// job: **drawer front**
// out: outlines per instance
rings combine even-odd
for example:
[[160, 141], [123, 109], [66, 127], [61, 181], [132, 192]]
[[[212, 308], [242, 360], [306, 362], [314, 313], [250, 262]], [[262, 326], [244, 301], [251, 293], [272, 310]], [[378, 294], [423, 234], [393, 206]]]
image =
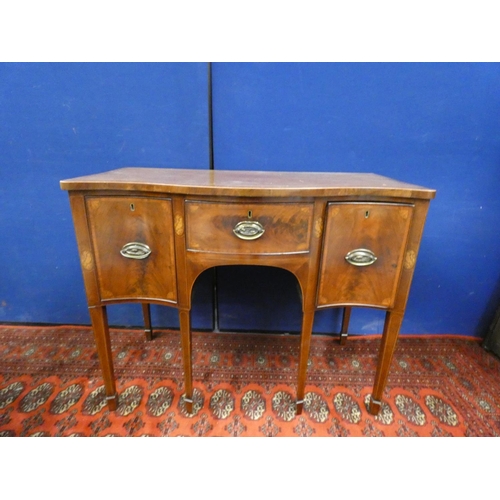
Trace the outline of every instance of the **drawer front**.
[[275, 255], [301, 253], [309, 252], [313, 210], [313, 204], [305, 203], [294, 204], [290, 203], [230, 203], [186, 201], [186, 242], [188, 251], [234, 254], [266, 254]]
[[412, 205], [381, 203], [329, 203], [327, 209], [327, 218], [321, 262], [318, 301], [318, 307], [338, 304], [371, 305], [385, 308], [393, 306], [413, 211]]
[[96, 264], [99, 287], [102, 300], [126, 298], [152, 298], [176, 303], [176, 289], [172, 211], [171, 199], [152, 199], [144, 197], [128, 197], [110, 196], [108, 197], [86, 197], [86, 207]]

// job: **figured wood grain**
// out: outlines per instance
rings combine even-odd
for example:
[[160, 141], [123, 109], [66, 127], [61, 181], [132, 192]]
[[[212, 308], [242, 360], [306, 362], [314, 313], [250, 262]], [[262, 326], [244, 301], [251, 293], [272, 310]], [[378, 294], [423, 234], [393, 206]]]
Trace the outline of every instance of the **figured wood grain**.
[[[170, 199], [153, 199], [135, 196], [89, 196], [86, 200], [87, 213], [96, 264], [101, 300], [128, 299], [156, 299], [175, 303], [177, 298], [173, 227], [172, 226], [172, 208]], [[151, 248], [151, 254], [145, 259], [133, 259], [124, 257], [120, 252], [124, 245], [133, 242], [143, 243]]]
[[[412, 205], [379, 203], [329, 203], [327, 213], [327, 220], [320, 274], [320, 280], [318, 298], [318, 306], [348, 305], [389, 307], [393, 305], [404, 254], [413, 209]], [[357, 267], [349, 263], [345, 258], [348, 253], [357, 249], [367, 249], [373, 252], [378, 259], [369, 266]]]
[[[257, 203], [253, 202], [239, 203], [203, 202], [188, 200], [185, 205], [187, 234], [187, 251], [246, 254], [276, 254], [305, 253], [309, 250], [313, 210], [313, 203]], [[243, 240], [236, 236], [233, 231], [237, 224], [245, 221], [256, 221], [263, 226], [264, 232], [257, 240]]]
[[100, 304], [100, 298], [99, 287], [95, 265], [95, 258], [88, 226], [85, 202], [85, 197], [81, 194], [72, 192], [70, 195], [70, 204], [78, 248], [87, 301], [89, 307]]

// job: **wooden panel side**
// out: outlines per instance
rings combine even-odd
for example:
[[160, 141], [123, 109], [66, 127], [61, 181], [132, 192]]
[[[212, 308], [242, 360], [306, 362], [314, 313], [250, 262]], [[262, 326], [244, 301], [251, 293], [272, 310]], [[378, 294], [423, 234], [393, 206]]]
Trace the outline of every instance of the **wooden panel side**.
[[99, 305], [100, 301], [99, 288], [97, 279], [95, 258], [88, 226], [84, 196], [80, 194], [69, 193], [69, 197], [75, 231], [79, 254], [80, 261], [86, 293], [87, 301], [89, 306]]
[[409, 231], [408, 240], [402, 264], [402, 269], [394, 304], [394, 310], [404, 312], [408, 298], [411, 284], [415, 269], [422, 236], [430, 202], [429, 200], [415, 200], [412, 221]]

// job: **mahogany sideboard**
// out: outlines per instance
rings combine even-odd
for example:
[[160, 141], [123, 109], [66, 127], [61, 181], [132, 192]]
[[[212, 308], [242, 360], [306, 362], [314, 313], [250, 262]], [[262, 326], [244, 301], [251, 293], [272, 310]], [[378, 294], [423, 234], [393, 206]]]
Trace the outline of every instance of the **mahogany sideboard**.
[[117, 400], [106, 308], [110, 303], [135, 302], [142, 304], [147, 336], [151, 338], [150, 303], [178, 308], [184, 369], [186, 409], [191, 412], [193, 398], [190, 312], [192, 288], [197, 277], [209, 267], [224, 265], [262, 265], [283, 268], [294, 274], [300, 286], [303, 310], [296, 394], [297, 415], [302, 411], [308, 359], [315, 311], [323, 308], [344, 307], [342, 338], [345, 342], [351, 306], [380, 308], [387, 311], [369, 409], [374, 416], [379, 412], [383, 393], [405, 309], [430, 200], [436, 195], [434, 190], [401, 182], [374, 174], [354, 173], [271, 172], [144, 168], [124, 168], [61, 181], [61, 189], [68, 190], [91, 321], [104, 380], [108, 407], [114, 411]]

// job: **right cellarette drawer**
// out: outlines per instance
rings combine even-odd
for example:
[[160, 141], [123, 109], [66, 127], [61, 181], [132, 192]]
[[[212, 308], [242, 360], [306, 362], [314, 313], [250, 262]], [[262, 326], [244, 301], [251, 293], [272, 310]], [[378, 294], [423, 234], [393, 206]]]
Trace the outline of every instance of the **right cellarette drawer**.
[[320, 271], [318, 297], [318, 308], [338, 305], [369, 306], [388, 308], [393, 306], [404, 255], [413, 209], [413, 205], [376, 202], [344, 202], [331, 203], [327, 207], [326, 222]]

